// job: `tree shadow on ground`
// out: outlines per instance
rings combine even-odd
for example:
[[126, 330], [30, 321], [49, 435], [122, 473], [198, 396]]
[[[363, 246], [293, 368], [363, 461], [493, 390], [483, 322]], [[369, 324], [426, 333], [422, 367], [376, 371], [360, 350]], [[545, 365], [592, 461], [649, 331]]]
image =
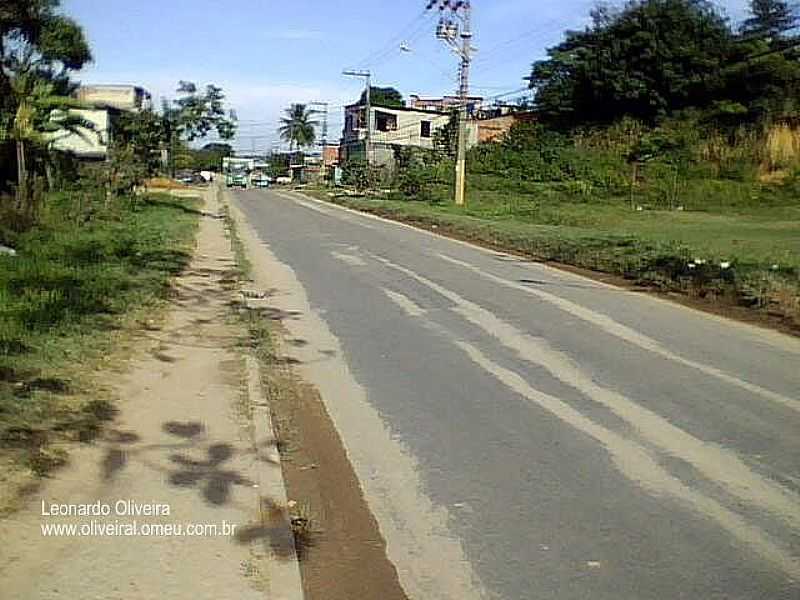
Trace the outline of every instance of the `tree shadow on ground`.
[[303, 518], [289, 514], [288, 510], [269, 498], [262, 497], [260, 501], [258, 518], [254, 522], [242, 527], [237, 528], [234, 538], [238, 544], [248, 544], [258, 540], [264, 541], [270, 548], [277, 558], [284, 560], [292, 560], [296, 557], [298, 561], [304, 561], [316, 543], [317, 532], [312, 532], [309, 521], [302, 522]]

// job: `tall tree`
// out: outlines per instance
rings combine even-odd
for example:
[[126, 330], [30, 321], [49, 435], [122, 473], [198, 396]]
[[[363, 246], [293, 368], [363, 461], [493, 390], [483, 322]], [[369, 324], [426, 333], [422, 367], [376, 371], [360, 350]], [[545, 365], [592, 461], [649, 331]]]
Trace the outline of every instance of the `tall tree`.
[[593, 24], [583, 31], [567, 31], [565, 41], [548, 51], [548, 58], [534, 63], [530, 78], [537, 108], [550, 117], [571, 124], [593, 121], [610, 121], [626, 115], [652, 121], [673, 111], [693, 106], [702, 106], [712, 102], [721, 83], [718, 76], [729, 57], [735, 38], [726, 21], [709, 2], [702, 0], [636, 0], [628, 2], [620, 11], [595, 11]]
[[162, 113], [165, 133], [169, 148], [171, 174], [174, 176], [174, 160], [177, 143], [182, 140], [191, 141], [206, 137], [213, 129], [222, 140], [230, 140], [235, 136], [237, 120], [235, 112], [231, 110], [226, 112], [224, 106], [225, 96], [221, 88], [210, 84], [201, 93], [193, 82], [180, 81], [177, 90], [179, 97], [170, 104], [164, 101]]
[[[405, 105], [404, 99], [401, 93], [396, 89], [392, 87], [377, 87], [373, 86], [370, 88], [371, 100], [371, 104], [376, 106], [393, 107], [401, 107]], [[366, 102], [366, 91], [363, 91], [360, 100], [361, 105]]]
[[291, 105], [284, 111], [285, 115], [281, 120], [282, 124], [278, 131], [282, 139], [290, 143], [290, 150], [295, 148], [299, 149], [303, 147], [312, 145], [316, 138], [316, 133], [315, 129], [319, 123], [311, 119], [315, 112], [309, 109], [306, 104], [296, 103]]
[[745, 34], [768, 37], [777, 37], [798, 26], [798, 16], [794, 8], [787, 2], [783, 0], [750, 0], [750, 11], [752, 16], [745, 21], [742, 29]]
[[15, 142], [18, 197], [18, 204], [27, 203], [27, 180], [29, 169], [27, 153], [32, 145], [47, 146], [59, 121], [65, 130], [76, 129], [83, 120], [65, 110], [76, 105], [68, 96], [74, 88], [69, 79], [69, 72], [79, 69], [91, 60], [91, 53], [81, 27], [73, 20], [58, 13], [59, 0], [8, 0], [0, 6], [0, 130], [0, 142], [10, 139]]

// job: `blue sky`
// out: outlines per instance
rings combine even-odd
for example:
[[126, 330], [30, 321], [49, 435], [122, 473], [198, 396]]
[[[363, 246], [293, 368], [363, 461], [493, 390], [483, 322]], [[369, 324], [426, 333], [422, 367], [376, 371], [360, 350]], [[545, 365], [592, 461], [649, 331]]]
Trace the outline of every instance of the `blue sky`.
[[[240, 118], [240, 132], [234, 144], [239, 150], [268, 150], [277, 141], [276, 129], [281, 110], [291, 102], [328, 101], [331, 105], [331, 139], [338, 138], [342, 120], [342, 105], [356, 100], [364, 83], [340, 75], [344, 68], [370, 68], [375, 85], [394, 85], [404, 94], [437, 95], [455, 92], [457, 59], [434, 35], [437, 14], [423, 12], [427, 0], [353, 0], [344, 3], [327, 0], [228, 0], [224, 2], [208, 0], [62, 0], [63, 10], [83, 24], [93, 49], [95, 61], [77, 77], [87, 83], [134, 83], [148, 88], [156, 98], [172, 97], [178, 79], [221, 85]], [[471, 92], [488, 97], [521, 88], [531, 62], [560, 40], [564, 29], [582, 27], [595, 0], [473, 0], [476, 55]], [[748, 0], [721, 0], [717, 3], [735, 22], [741, 19]], [[400, 43], [405, 43], [411, 52], [400, 52]]]

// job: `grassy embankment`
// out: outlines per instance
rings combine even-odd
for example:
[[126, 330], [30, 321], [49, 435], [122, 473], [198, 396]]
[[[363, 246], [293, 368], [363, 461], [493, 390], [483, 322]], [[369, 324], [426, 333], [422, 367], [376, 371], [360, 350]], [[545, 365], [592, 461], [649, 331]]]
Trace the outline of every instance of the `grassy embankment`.
[[359, 198], [316, 192], [319, 197], [357, 209], [426, 227], [436, 227], [439, 232], [546, 261], [551, 261], [614, 275], [664, 291], [677, 292], [718, 305], [747, 307], [800, 331], [800, 203], [796, 189], [720, 181], [697, 181], [687, 185], [678, 199], [684, 210], [666, 209], [658, 206], [633, 204], [624, 196], [597, 201], [551, 184], [527, 183], [523, 185], [492, 176], [471, 175], [468, 206], [460, 209], [447, 201], [447, 186], [436, 186], [430, 202], [383, 198]]
[[7, 468], [26, 467], [40, 475], [66, 460], [60, 442], [91, 440], [114, 412], [110, 391], [98, 389], [91, 377], [100, 366], [108, 366], [126, 329], [154, 318], [154, 312], [170, 293], [170, 282], [190, 261], [198, 218], [197, 201], [154, 194], [133, 202], [123, 199], [115, 200], [111, 208], [76, 206], [74, 193], [50, 196], [39, 226], [13, 237], [17, 257], [0, 255], [0, 479]]

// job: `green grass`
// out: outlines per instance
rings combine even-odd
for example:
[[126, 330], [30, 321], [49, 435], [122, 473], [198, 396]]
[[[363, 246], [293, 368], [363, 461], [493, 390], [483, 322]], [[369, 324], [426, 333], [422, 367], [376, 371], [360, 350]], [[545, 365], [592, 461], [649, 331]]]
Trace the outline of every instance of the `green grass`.
[[15, 237], [17, 257], [0, 256], [0, 456], [23, 462], [40, 474], [64, 459], [60, 454], [47, 451], [49, 442], [65, 439], [89, 440], [96, 433], [101, 422], [114, 416], [108, 393], [100, 392], [90, 383], [93, 370], [113, 356], [119, 331], [132, 320], [150, 318], [170, 292], [170, 280], [189, 264], [198, 217], [195, 200], [152, 195], [134, 203], [127, 199], [114, 200], [111, 208], [97, 208], [74, 215], [74, 197], [67, 195], [51, 195], [40, 225]]
[[465, 214], [493, 221], [514, 221], [533, 224], [563, 226], [614, 236], [635, 237], [640, 240], [657, 244], [680, 244], [701, 258], [734, 261], [740, 265], [759, 266], [778, 264], [785, 269], [800, 269], [800, 203], [796, 206], [769, 207], [753, 206], [749, 211], [725, 212], [651, 210], [633, 211], [628, 204], [620, 201], [604, 204], [595, 203], [537, 202], [530, 198], [505, 196], [501, 201], [480, 192], [473, 195], [471, 205], [461, 211], [449, 205], [442, 205], [440, 210], [452, 214]]
[[[631, 209], [628, 198], [596, 198], [566, 193], [558, 187], [541, 185], [538, 193], [496, 189], [470, 189], [468, 207], [457, 207], [445, 200], [446, 188], [433, 191], [439, 202], [427, 203], [397, 199], [335, 197], [333, 202], [427, 227], [436, 226], [440, 232], [542, 260], [557, 262], [615, 275], [666, 291], [677, 291], [711, 301], [746, 306], [769, 314], [796, 328], [800, 325], [800, 201], [794, 196], [765, 189], [731, 199], [710, 194], [701, 211], [686, 203], [685, 210]], [[702, 266], [689, 266], [697, 258], [707, 261]], [[731, 262], [732, 268], [720, 268], [722, 262]], [[721, 190], [732, 187], [723, 182]]]

